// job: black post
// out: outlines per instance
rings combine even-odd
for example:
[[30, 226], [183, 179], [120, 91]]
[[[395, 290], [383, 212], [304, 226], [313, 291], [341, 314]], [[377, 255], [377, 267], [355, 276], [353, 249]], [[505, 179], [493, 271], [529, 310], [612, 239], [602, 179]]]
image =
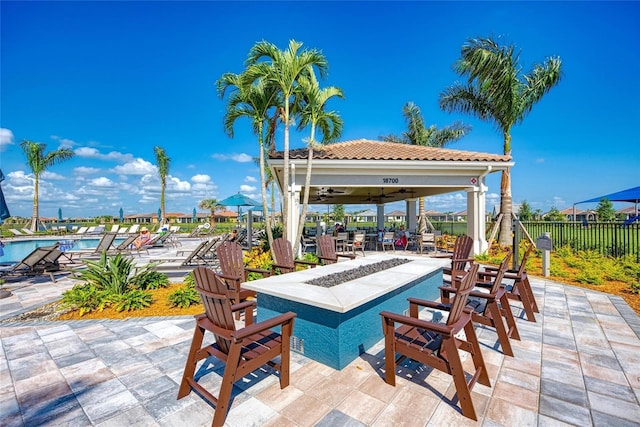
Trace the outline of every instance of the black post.
[[514, 219], [513, 224], [513, 247], [512, 264], [512, 268], [515, 272], [519, 267], [519, 250], [520, 232], [519, 227], [520, 229], [520, 222], [518, 219]]

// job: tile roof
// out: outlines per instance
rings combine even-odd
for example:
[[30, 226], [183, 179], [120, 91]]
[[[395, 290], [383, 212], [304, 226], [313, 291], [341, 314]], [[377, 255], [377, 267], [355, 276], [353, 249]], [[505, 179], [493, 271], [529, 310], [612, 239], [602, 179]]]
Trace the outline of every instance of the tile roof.
[[[511, 161], [511, 156], [431, 147], [420, 146], [363, 139], [359, 139], [326, 145], [314, 150], [314, 159], [351, 160], [412, 160], [435, 161], [485, 161], [506, 162]], [[290, 159], [306, 159], [308, 152], [306, 148], [291, 150], [289, 153]], [[284, 152], [272, 152], [269, 157], [273, 159], [280, 159], [284, 157]]]

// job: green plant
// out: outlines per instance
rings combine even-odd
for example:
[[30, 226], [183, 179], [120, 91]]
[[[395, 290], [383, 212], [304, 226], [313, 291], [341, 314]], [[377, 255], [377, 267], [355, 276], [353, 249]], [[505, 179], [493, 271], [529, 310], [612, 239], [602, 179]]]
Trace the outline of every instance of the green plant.
[[312, 262], [318, 263], [319, 261], [319, 260], [318, 256], [314, 253], [307, 252], [303, 254], [302, 260]]
[[144, 282], [147, 280], [143, 276], [148, 275], [157, 264], [152, 263], [144, 266], [136, 273], [132, 275], [133, 265], [133, 259], [124, 257], [120, 253], [113, 257], [108, 257], [105, 250], [98, 261], [90, 260], [82, 260], [86, 266], [86, 269], [75, 270], [78, 274], [79, 279], [93, 285], [99, 290], [104, 290], [111, 294], [123, 294], [128, 290], [131, 283], [137, 283]]
[[135, 288], [143, 290], [166, 288], [170, 283], [167, 275], [158, 271], [152, 270], [146, 274], [134, 276], [130, 281], [130, 285]]
[[118, 295], [114, 298], [114, 308], [118, 311], [129, 311], [139, 309], [150, 306], [153, 301], [152, 296], [149, 292], [138, 289], [134, 289]]
[[169, 295], [168, 299], [172, 307], [187, 308], [194, 304], [200, 303], [200, 297], [198, 293], [195, 288], [185, 283], [185, 286], [180, 287]]
[[104, 309], [108, 304], [104, 292], [99, 291], [94, 285], [88, 284], [83, 285], [77, 285], [62, 294], [62, 302], [63, 306], [74, 309], [79, 311], [80, 316], [92, 311]]

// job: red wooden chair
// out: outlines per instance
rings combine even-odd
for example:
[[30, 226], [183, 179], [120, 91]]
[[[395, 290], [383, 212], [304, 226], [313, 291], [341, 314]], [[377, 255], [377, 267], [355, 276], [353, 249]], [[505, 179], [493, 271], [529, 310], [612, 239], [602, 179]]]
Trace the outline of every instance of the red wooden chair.
[[320, 251], [320, 255], [317, 256], [325, 265], [334, 263], [338, 262], [338, 257], [342, 257], [351, 259], [355, 259], [355, 254], [341, 253], [336, 253], [335, 247], [335, 243], [333, 237], [329, 235], [323, 235], [317, 237], [317, 241], [319, 246]]
[[[482, 272], [478, 273], [479, 280], [475, 284], [476, 288], [471, 292], [466, 306], [472, 307], [473, 311], [472, 318], [474, 322], [489, 326], [495, 329], [498, 336], [498, 340], [504, 353], [510, 356], [514, 355], [510, 342], [510, 338], [520, 340], [519, 334], [506, 292], [505, 288], [502, 284], [502, 280], [507, 269], [512, 254], [510, 250], [503, 260], [496, 274], [486, 275]], [[440, 287], [441, 293], [441, 300], [445, 300], [449, 298], [449, 294], [456, 286], [452, 287]]]
[[[467, 417], [477, 421], [477, 417], [471, 396], [471, 390], [476, 382], [490, 387], [490, 381], [473, 325], [471, 312], [465, 305], [474, 283], [478, 267], [477, 263], [465, 275], [458, 288], [453, 290], [452, 304], [444, 306], [435, 302], [410, 298], [410, 317], [388, 312], [381, 312], [385, 342], [385, 379], [388, 384], [395, 386], [396, 365], [407, 357], [418, 362], [452, 375], [462, 414]], [[418, 318], [419, 306], [447, 310], [449, 314], [446, 324], [426, 321]], [[471, 354], [475, 371], [468, 380], [462, 364], [458, 350], [462, 350]], [[465, 331], [465, 340], [457, 336], [461, 329]], [[396, 329], [395, 323], [402, 325]], [[396, 354], [401, 356], [396, 360]]]
[[[224, 280], [228, 288], [229, 294], [234, 304], [240, 303], [250, 297], [256, 297], [256, 292], [242, 288], [240, 283], [248, 281], [248, 273], [253, 272], [261, 274], [265, 277], [270, 276], [271, 272], [267, 270], [248, 268], [244, 266], [244, 259], [242, 246], [235, 242], [225, 241], [220, 244], [216, 250], [217, 255], [221, 272], [217, 274]], [[238, 320], [241, 313], [236, 312]]]
[[272, 265], [272, 269], [275, 274], [275, 269], [279, 269], [280, 273], [288, 273], [296, 271], [296, 266], [302, 266], [307, 268], [311, 267], [312, 268], [319, 264], [310, 261], [298, 260], [294, 259], [292, 247], [290, 242], [283, 238], [276, 238], [273, 243], [273, 247], [276, 259]]
[[[256, 303], [251, 301], [233, 305], [226, 286], [211, 269], [200, 266], [193, 270], [197, 290], [200, 294], [205, 310], [204, 314], [196, 316], [196, 325], [178, 394], [178, 399], [185, 397], [193, 390], [215, 408], [212, 426], [223, 426], [229, 409], [233, 384], [262, 366], [268, 364], [280, 372], [280, 388], [289, 386], [290, 339], [296, 314], [289, 312], [253, 325], [251, 314]], [[211, 356], [217, 358], [225, 365], [219, 392], [217, 398], [194, 378], [198, 362]], [[236, 329], [233, 313], [246, 309], [245, 328]], [[203, 345], [205, 331], [212, 332], [216, 343]], [[276, 327], [281, 327], [281, 334], [271, 331]], [[279, 363], [273, 362], [280, 355]]]

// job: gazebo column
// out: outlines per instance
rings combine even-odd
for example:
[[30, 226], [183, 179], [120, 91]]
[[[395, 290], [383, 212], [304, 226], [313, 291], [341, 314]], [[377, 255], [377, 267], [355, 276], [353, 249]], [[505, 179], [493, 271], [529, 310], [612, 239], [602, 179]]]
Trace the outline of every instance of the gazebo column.
[[486, 186], [479, 182], [480, 185], [467, 190], [467, 234], [473, 238], [474, 244], [472, 251], [472, 255], [478, 255], [486, 252], [488, 248], [488, 244], [486, 240], [485, 203]]
[[414, 234], [417, 230], [417, 207], [416, 203], [417, 199], [415, 198], [411, 198], [406, 200], [406, 209], [407, 225], [406, 229]]
[[384, 204], [377, 204], [377, 230], [380, 230], [384, 229]]

